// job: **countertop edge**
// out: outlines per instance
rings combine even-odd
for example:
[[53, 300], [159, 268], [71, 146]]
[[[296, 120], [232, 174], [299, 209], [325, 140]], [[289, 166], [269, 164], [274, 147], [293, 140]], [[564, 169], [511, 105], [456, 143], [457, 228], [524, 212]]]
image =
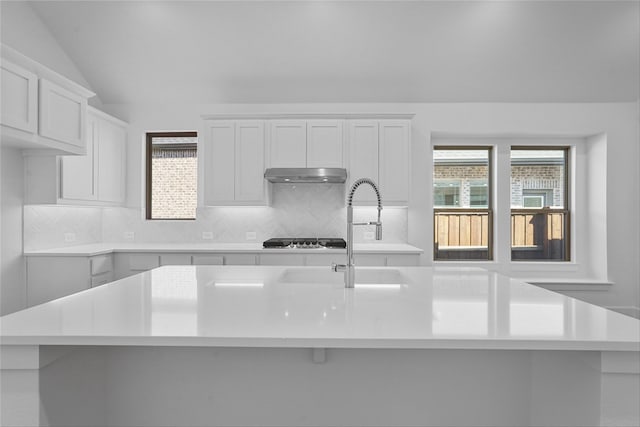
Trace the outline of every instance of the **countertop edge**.
[[81, 336], [55, 337], [47, 336], [1, 336], [0, 346], [48, 345], [63, 346], [147, 346], [196, 347], [268, 348], [315, 348], [338, 349], [386, 349], [409, 350], [437, 349], [452, 350], [501, 350], [595, 351], [640, 352], [640, 342], [602, 341], [557, 341], [529, 339], [517, 340], [505, 340], [441, 339], [429, 339], [327, 338], [291, 338], [261, 337], [167, 337]]
[[[75, 256], [79, 257], [92, 256], [114, 253], [228, 253], [263, 254], [344, 254], [346, 249], [266, 249], [259, 247], [252, 248], [248, 247], [241, 248], [231, 245], [227, 247], [194, 247], [179, 246], [175, 247], [160, 247], [152, 248], [147, 246], [133, 247], [106, 244], [102, 248], [80, 247], [56, 248], [26, 251], [22, 254], [26, 257], [36, 257]], [[411, 255], [419, 255], [423, 253], [422, 249], [406, 244], [390, 244], [398, 247], [358, 248], [357, 244], [353, 251], [357, 254], [384, 254]]]

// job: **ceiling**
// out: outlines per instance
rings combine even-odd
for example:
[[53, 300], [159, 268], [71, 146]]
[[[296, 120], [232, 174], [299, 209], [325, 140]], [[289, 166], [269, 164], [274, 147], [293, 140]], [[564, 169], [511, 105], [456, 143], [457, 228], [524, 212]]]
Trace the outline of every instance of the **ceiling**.
[[236, 103], [361, 102], [601, 102], [638, 100], [640, 89], [640, 1], [445, 1], [291, 1], [285, 2], [263, 1], [165, 1], [35, 1], [31, 5], [104, 103], [157, 102]]

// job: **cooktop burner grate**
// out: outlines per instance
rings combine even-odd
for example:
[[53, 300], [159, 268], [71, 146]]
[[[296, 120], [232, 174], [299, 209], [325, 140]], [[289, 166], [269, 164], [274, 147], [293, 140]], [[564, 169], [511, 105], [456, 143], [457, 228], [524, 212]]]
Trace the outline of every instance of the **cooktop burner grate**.
[[346, 248], [346, 243], [344, 239], [340, 238], [317, 238], [273, 238], [263, 242], [263, 248], [297, 248], [308, 249], [331, 248]]

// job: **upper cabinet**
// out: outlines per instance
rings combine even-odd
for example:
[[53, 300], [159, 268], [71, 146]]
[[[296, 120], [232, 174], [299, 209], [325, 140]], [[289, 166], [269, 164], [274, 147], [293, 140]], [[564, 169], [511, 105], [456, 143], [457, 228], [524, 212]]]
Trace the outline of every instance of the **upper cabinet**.
[[275, 168], [316, 168], [320, 167], [331, 168], [340, 168], [345, 167], [345, 149], [342, 120], [319, 119], [317, 120], [272, 120], [269, 124], [269, 131], [268, 167]]
[[2, 133], [2, 144], [25, 149], [37, 149], [39, 154], [82, 154], [86, 153], [85, 136], [87, 101], [94, 93], [6, 46], [2, 45], [1, 50], [2, 61], [0, 78], [2, 83], [0, 126]]
[[43, 203], [101, 205], [111, 206], [123, 204], [125, 196], [127, 124], [122, 121], [89, 106], [85, 130], [86, 154], [78, 156], [61, 156], [31, 155], [25, 157], [26, 171], [26, 203]]
[[[349, 186], [357, 179], [364, 177], [372, 178], [378, 185], [382, 196], [383, 205], [407, 205], [409, 201], [410, 173], [410, 120], [349, 120], [348, 125], [349, 145], [350, 149], [349, 164]], [[357, 204], [371, 205], [377, 201], [373, 190], [357, 192], [354, 199]]]
[[0, 77], [1, 85], [1, 106], [0, 115], [2, 126], [11, 128], [31, 134], [37, 133], [38, 79], [37, 75], [19, 66], [3, 60], [0, 66], [1, 73]]
[[265, 179], [264, 181], [265, 135], [264, 122], [257, 120], [205, 120], [204, 141], [201, 146], [202, 156], [201, 166], [203, 170], [204, 206], [227, 205], [266, 205]]

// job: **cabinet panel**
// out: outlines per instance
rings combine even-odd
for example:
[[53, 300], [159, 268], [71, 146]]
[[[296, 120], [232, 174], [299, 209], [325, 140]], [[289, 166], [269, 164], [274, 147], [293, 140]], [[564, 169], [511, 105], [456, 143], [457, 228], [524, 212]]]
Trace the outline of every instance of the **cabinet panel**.
[[401, 204], [406, 204], [409, 199], [409, 182], [410, 178], [409, 157], [410, 140], [409, 135], [409, 123], [406, 121], [383, 121], [380, 123], [379, 160], [379, 184], [383, 199], [386, 203]]
[[340, 264], [346, 264], [347, 262], [346, 252], [341, 254], [312, 254], [306, 255], [306, 266], [326, 266], [328, 270], [333, 263]]
[[233, 179], [235, 175], [235, 126], [234, 122], [226, 121], [215, 121], [207, 124], [207, 133], [205, 141], [204, 160], [203, 164], [205, 181], [204, 185], [205, 189], [204, 199], [205, 205], [216, 204], [220, 202], [234, 201], [235, 191]]
[[387, 266], [387, 257], [384, 255], [362, 254], [355, 254], [354, 257], [354, 264], [357, 266]]
[[87, 102], [86, 98], [80, 96], [55, 84], [44, 79], [40, 79], [39, 86], [39, 133], [43, 136], [79, 147], [84, 147], [84, 131]]
[[9, 126], [19, 130], [31, 133], [37, 133], [37, 100], [38, 80], [37, 76], [29, 71], [11, 63], [3, 60], [0, 66], [1, 98], [0, 118], [2, 125]]
[[291, 121], [275, 120], [270, 123], [269, 162], [269, 167], [275, 168], [292, 167], [306, 167], [306, 121]]
[[419, 266], [419, 255], [415, 254], [404, 254], [402, 255], [387, 255], [387, 266]]
[[114, 276], [113, 272], [107, 272], [93, 277], [91, 277], [91, 287], [95, 287], [103, 285], [110, 282], [114, 281]]
[[171, 265], [191, 265], [192, 260], [190, 254], [160, 254], [160, 266]]
[[160, 266], [160, 257], [156, 254], [129, 254], [129, 269], [135, 271], [146, 271]]
[[65, 199], [88, 200], [96, 200], [96, 194], [94, 160], [94, 151], [96, 146], [97, 132], [97, 122], [95, 118], [89, 117], [87, 121], [86, 132], [86, 155], [74, 156], [60, 156], [61, 179], [60, 187], [60, 197]]
[[27, 305], [31, 306], [39, 304], [88, 289], [91, 285], [88, 257], [27, 257]]
[[304, 265], [304, 255], [292, 254], [260, 254], [259, 257], [260, 261], [260, 265], [295, 265], [300, 266]]
[[[358, 121], [349, 121], [349, 144], [350, 148], [349, 165], [349, 189], [355, 180], [366, 177], [372, 179], [379, 185], [378, 171], [379, 143], [379, 135], [378, 130], [379, 126], [377, 121]], [[375, 192], [367, 185], [366, 188], [360, 189], [354, 198], [354, 202], [376, 202]]]
[[344, 168], [344, 142], [342, 121], [336, 120], [316, 120], [307, 122], [307, 167]]
[[86, 155], [80, 156], [60, 156], [60, 176], [59, 191], [60, 203], [93, 202], [89, 204], [119, 204], [124, 202], [125, 192], [125, 174], [126, 128], [124, 123], [93, 108], [89, 107], [87, 116], [86, 131]]
[[113, 271], [113, 259], [111, 254], [106, 254], [104, 255], [100, 255], [94, 256], [90, 258], [90, 271], [91, 275], [96, 275]]
[[256, 265], [256, 259], [257, 255], [253, 254], [245, 254], [236, 253], [232, 254], [224, 255], [224, 265]]
[[190, 258], [192, 258], [192, 265], [224, 265], [224, 256], [220, 255], [194, 255]]
[[264, 197], [264, 126], [262, 122], [237, 122], [236, 127], [235, 154], [235, 201], [262, 201]]
[[118, 203], [123, 202], [125, 193], [125, 177], [126, 173], [125, 168], [126, 130], [122, 127], [105, 120], [98, 121], [98, 151], [95, 157], [97, 181], [97, 196], [100, 201]]

